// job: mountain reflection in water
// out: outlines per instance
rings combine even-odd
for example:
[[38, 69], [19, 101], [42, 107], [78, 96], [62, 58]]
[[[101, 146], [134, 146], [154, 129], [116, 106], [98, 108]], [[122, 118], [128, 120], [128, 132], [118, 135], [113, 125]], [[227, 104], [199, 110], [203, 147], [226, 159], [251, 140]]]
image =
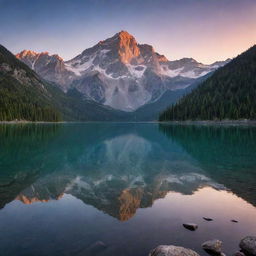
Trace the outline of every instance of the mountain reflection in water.
[[206, 172], [208, 177], [223, 184], [234, 193], [256, 206], [256, 127], [244, 127], [234, 126], [228, 127], [208, 126], [204, 127], [196, 126], [181, 126], [161, 125], [160, 130], [167, 135], [167, 137], [179, 144], [194, 159], [198, 161], [200, 167]]
[[[104, 212], [123, 221], [127, 220], [133, 216], [138, 208], [150, 207], [156, 199], [164, 197], [170, 190], [190, 195], [200, 187], [208, 185], [221, 189], [225, 187], [207, 177], [207, 175], [191, 157], [175, 142], [165, 139], [164, 134], [158, 133], [156, 138], [149, 137], [156, 128], [155, 124], [142, 126], [117, 124], [115, 125], [74, 125], [59, 125], [32, 125], [17, 127], [12, 127], [9, 136], [4, 135], [9, 128], [4, 127], [1, 153], [2, 157], [1, 166], [5, 171], [1, 174], [1, 207], [16, 198], [26, 204], [30, 204], [37, 201], [46, 202], [60, 199], [64, 193], [72, 195], [86, 203], [91, 205]], [[12, 165], [15, 158], [15, 166]]]
[[[149, 250], [161, 243], [172, 243], [197, 249], [204, 256], [199, 244], [207, 237], [214, 238], [223, 226], [222, 237], [228, 249], [235, 249], [241, 235], [254, 228], [249, 219], [255, 217], [256, 193], [256, 129], [252, 127], [209, 127], [148, 124], [96, 123], [98, 124], [52, 124], [0, 125], [0, 228], [5, 231], [6, 236], [0, 234], [0, 248], [8, 255], [14, 255], [18, 251], [22, 251], [21, 255], [82, 255], [98, 255], [93, 251], [89, 253], [89, 249], [96, 240], [103, 240], [111, 245], [101, 255], [136, 255], [146, 255]], [[199, 245], [193, 245], [190, 234], [181, 227], [182, 221], [194, 221], [201, 225], [193, 237]], [[228, 234], [235, 227], [226, 222], [230, 212], [236, 214], [247, 223]], [[203, 213], [220, 221], [215, 221], [210, 233], [202, 219]], [[10, 247], [10, 237], [17, 240], [16, 247]], [[143, 234], [132, 231], [133, 225], [137, 225]], [[40, 218], [40, 229], [35, 223]], [[19, 218], [14, 214], [21, 214], [25, 218]], [[126, 241], [120, 241], [122, 236], [126, 236]], [[62, 251], [56, 250], [57, 246], [62, 247]], [[46, 241], [48, 246], [41, 249]], [[31, 239], [25, 247], [26, 239]], [[141, 239], [138, 246], [137, 239]]]

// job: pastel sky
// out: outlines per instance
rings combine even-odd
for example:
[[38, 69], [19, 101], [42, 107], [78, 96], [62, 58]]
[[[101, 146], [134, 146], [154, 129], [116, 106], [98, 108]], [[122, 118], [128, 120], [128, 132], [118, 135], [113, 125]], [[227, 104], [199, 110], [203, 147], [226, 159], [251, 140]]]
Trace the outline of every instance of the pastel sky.
[[204, 63], [211, 63], [217, 60], [223, 60], [230, 57], [234, 57], [256, 43], [256, 0], [82, 0], [0, 0], [0, 43], [15, 53], [25, 49], [30, 49], [36, 51], [48, 51], [52, 54], [57, 53], [66, 60], [72, 58], [85, 49], [92, 46], [98, 42], [112, 36], [118, 31], [125, 30], [134, 35], [139, 43], [152, 44], [156, 51], [164, 55], [171, 60], [187, 57], [192, 57]]

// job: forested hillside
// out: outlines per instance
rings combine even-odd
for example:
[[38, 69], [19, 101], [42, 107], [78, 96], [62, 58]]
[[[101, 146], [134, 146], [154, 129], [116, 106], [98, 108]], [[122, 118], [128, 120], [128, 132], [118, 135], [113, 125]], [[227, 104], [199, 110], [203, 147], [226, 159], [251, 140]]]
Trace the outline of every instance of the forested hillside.
[[7, 49], [0, 45], [0, 120], [9, 121], [17, 119], [18, 120], [43, 121], [57, 121], [61, 120], [61, 114], [53, 106], [51, 99], [52, 95], [48, 91], [44, 84], [37, 75], [24, 64], [15, 58]]
[[40, 77], [24, 63], [20, 61], [10, 52], [4, 47], [0, 45], [0, 121], [24, 120], [31, 121], [61, 121], [112, 121], [121, 119], [124, 113], [122, 112], [83, 98], [81, 94], [75, 90], [71, 90], [66, 94], [58, 88], [58, 86], [44, 80]]
[[160, 121], [177, 120], [214, 120], [231, 119], [235, 120], [240, 119], [256, 119], [256, 46], [254, 46], [234, 59], [225, 66], [219, 69], [209, 78], [189, 94], [185, 96], [176, 104], [172, 106], [161, 114], [159, 118]]

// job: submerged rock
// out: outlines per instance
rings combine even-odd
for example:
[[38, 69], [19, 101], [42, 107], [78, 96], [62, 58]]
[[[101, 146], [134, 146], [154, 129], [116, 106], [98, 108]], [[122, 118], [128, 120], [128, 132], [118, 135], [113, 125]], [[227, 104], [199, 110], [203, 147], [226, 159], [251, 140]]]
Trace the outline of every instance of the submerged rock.
[[244, 238], [243, 238], [240, 243], [239, 245], [243, 252], [247, 255], [247, 254], [252, 256], [256, 256], [256, 237], [254, 236], [248, 236]]
[[104, 242], [100, 241], [96, 241], [96, 242], [90, 245], [90, 246], [86, 249], [90, 251], [97, 252], [103, 250], [107, 248], [107, 246]]
[[214, 240], [210, 240], [205, 242], [202, 244], [202, 248], [208, 253], [211, 254], [220, 255], [222, 252], [222, 241], [215, 239]]
[[195, 231], [198, 227], [198, 225], [194, 223], [186, 223], [182, 225], [187, 229], [192, 230], [190, 231]]
[[182, 247], [175, 246], [171, 245], [161, 245], [157, 247], [150, 252], [149, 256], [199, 256], [199, 254], [198, 254], [194, 251], [193, 250]]
[[235, 252], [233, 256], [245, 256], [245, 254], [243, 252], [239, 251], [236, 252], [236, 254]]
[[204, 220], [209, 221], [213, 221], [213, 219], [208, 217], [203, 217]]
[[238, 223], [238, 221], [234, 219], [232, 219], [231, 222]]

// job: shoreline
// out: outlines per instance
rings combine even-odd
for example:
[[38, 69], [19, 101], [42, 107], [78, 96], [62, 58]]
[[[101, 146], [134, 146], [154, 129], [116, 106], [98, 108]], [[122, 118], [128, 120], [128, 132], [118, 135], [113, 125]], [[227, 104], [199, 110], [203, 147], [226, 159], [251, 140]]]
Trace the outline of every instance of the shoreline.
[[207, 120], [195, 121], [189, 120], [187, 121], [169, 121], [159, 122], [160, 124], [179, 125], [193, 125], [206, 126], [210, 125], [211, 126], [241, 126], [239, 125], [246, 126], [256, 126], [256, 120], [220, 120], [222, 121], [216, 120]]
[[3, 124], [50, 124], [67, 123], [69, 122], [63, 121], [57, 122], [41, 121], [27, 121], [23, 120], [21, 121], [0, 121], [0, 125]]
[[248, 120], [244, 119], [246, 120], [220, 120], [222, 121], [214, 120], [208, 120], [194, 121], [190, 120], [186, 121], [61, 121], [57, 122], [41, 121], [28, 121], [24, 120], [20, 121], [0, 121], [0, 125], [3, 124], [71, 124], [75, 124], [104, 123], [118, 123], [122, 124], [131, 123], [137, 124], [135, 123], [141, 124], [143, 123], [148, 124], [152, 123], [153, 124], [174, 125], [191, 125], [206, 126], [210, 125], [211, 126], [256, 126], [256, 120]]
[[189, 125], [208, 126], [247, 126], [256, 126], [256, 120], [220, 120], [222, 121], [216, 120], [207, 120], [195, 121], [189, 120], [187, 121], [169, 121], [159, 122], [160, 124], [179, 125]]

